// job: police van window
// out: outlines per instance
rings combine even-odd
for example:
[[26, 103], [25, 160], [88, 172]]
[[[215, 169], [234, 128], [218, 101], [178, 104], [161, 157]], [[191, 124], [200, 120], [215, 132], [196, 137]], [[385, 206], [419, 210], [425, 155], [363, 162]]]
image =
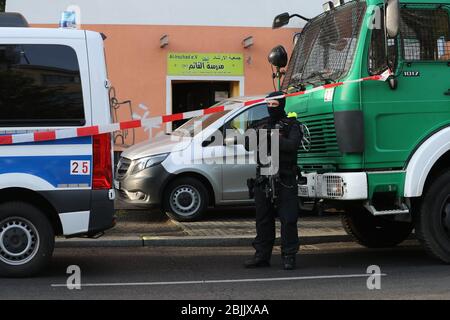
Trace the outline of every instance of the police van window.
[[[385, 10], [381, 9], [375, 12], [374, 19], [372, 26], [373, 26], [371, 34], [371, 42], [369, 52], [369, 73], [372, 75], [376, 75], [381, 73], [385, 71], [388, 67], [388, 63], [386, 53], [385, 29], [384, 20], [384, 11]], [[395, 60], [388, 62], [392, 66], [396, 66], [397, 60], [398, 43], [397, 39], [388, 39], [388, 46], [389, 56]]]
[[7, 127], [15, 126], [30, 127], [55, 126], [83, 126], [85, 122], [82, 89], [79, 65], [75, 51], [68, 46], [58, 45], [27, 44], [17, 45], [4, 45], [0, 46], [0, 127]]
[[402, 41], [404, 59], [407, 61], [445, 61], [450, 60], [450, 28], [449, 15], [448, 11], [443, 8], [432, 9], [406, 8], [402, 8], [401, 19], [401, 26], [400, 30]]
[[252, 127], [258, 122], [269, 117], [269, 116], [266, 103], [262, 105], [259, 105], [249, 110], [249, 117], [248, 128]]
[[246, 130], [253, 126], [259, 121], [263, 120], [269, 116], [266, 104], [261, 104], [247, 110], [241, 113], [230, 121], [226, 129], [230, 128], [235, 130], [242, 134], [244, 134]]

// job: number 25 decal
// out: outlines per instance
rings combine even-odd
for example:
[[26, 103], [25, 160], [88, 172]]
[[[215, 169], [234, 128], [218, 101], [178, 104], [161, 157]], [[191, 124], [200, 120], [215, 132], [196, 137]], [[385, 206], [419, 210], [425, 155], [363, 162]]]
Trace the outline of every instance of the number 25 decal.
[[90, 175], [90, 161], [86, 160], [81, 161], [71, 160], [70, 165], [70, 174], [73, 175]]

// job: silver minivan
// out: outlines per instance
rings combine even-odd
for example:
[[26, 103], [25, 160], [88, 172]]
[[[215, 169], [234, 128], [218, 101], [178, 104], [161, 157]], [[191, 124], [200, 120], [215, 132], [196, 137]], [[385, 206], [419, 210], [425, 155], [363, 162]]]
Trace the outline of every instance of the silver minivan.
[[[241, 97], [224, 100], [220, 105], [229, 106], [231, 110], [206, 115], [192, 119], [171, 133], [131, 147], [122, 153], [117, 166], [115, 185], [121, 200], [134, 205], [148, 207], [160, 207], [172, 218], [179, 221], [193, 221], [201, 218], [208, 206], [239, 205], [250, 205], [255, 202], [249, 196], [247, 179], [256, 176], [256, 165], [252, 152], [247, 151], [242, 144], [227, 143], [224, 133], [234, 130], [241, 135], [256, 122], [269, 116], [264, 103], [245, 107], [245, 101], [260, 99], [264, 97]], [[216, 140], [217, 135], [225, 138]]]

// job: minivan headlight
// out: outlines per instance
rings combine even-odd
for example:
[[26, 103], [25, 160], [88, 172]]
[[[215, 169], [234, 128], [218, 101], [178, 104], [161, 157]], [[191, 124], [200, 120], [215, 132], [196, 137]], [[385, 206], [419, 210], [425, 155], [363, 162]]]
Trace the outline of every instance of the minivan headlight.
[[165, 153], [167, 154], [162, 154], [154, 156], [147, 157], [136, 160], [131, 174], [135, 174], [147, 168], [157, 165], [161, 163], [166, 159], [169, 154], [170, 153]]

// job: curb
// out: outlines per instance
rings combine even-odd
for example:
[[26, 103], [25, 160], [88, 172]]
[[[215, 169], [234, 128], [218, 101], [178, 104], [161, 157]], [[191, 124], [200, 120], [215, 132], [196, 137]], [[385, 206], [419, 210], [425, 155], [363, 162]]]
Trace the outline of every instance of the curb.
[[118, 238], [89, 239], [81, 238], [65, 239], [61, 238], [56, 240], [55, 244], [55, 248], [79, 248], [102, 247], [143, 247], [143, 239], [140, 237], [116, 237]]
[[[108, 247], [110, 248], [117, 247], [159, 247], [164, 246], [169, 247], [228, 247], [251, 246], [254, 237], [250, 236], [200, 237], [147, 236], [137, 237], [122, 237], [98, 239], [58, 239], [55, 244], [56, 248]], [[354, 240], [348, 235], [325, 235], [323, 236], [308, 236], [300, 237], [300, 245], [308, 245], [339, 242], [350, 242]], [[275, 244], [280, 245], [280, 238], [277, 238]]]

